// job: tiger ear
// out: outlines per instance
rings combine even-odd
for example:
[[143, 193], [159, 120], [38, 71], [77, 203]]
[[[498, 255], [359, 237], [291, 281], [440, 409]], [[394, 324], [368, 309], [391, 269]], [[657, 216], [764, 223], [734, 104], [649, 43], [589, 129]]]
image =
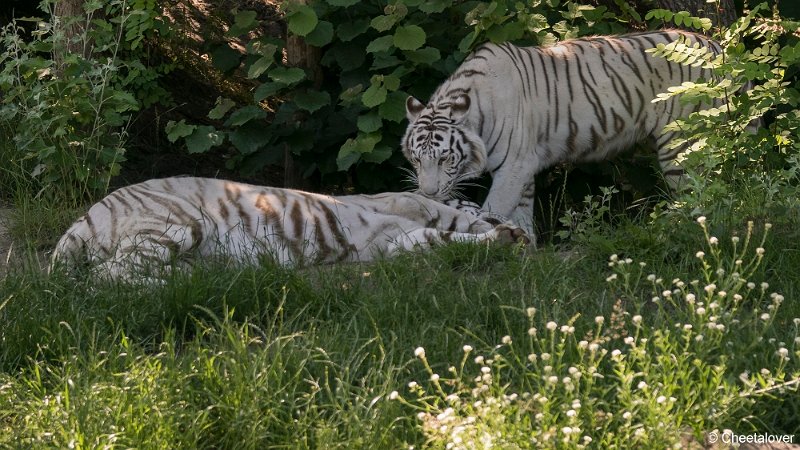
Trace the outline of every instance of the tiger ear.
[[470, 97], [466, 94], [461, 94], [452, 101], [451, 106], [451, 116], [454, 121], [457, 122], [461, 121], [466, 115], [469, 110], [471, 103]]
[[406, 114], [409, 122], [413, 122], [419, 115], [426, 106], [418, 100], [412, 96], [409, 96], [406, 101]]

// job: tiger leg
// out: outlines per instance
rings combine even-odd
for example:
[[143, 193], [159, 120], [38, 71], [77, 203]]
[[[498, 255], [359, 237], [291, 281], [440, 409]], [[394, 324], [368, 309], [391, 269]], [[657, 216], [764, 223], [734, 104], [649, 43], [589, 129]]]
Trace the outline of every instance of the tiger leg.
[[510, 222], [510, 219], [502, 215], [483, 210], [483, 208], [478, 204], [467, 200], [457, 199], [444, 200], [444, 204], [445, 204], [456, 209], [461, 212], [466, 214], [473, 218], [487, 222], [495, 226], [504, 223]]
[[145, 281], [161, 278], [169, 273], [178, 256], [196, 247], [191, 227], [172, 225], [162, 232], [149, 231], [125, 238], [119, 243], [111, 258], [96, 267], [99, 273], [112, 279], [126, 281]]
[[680, 146], [670, 149], [669, 144], [676, 135], [675, 131], [662, 134], [654, 139], [652, 144], [655, 148], [658, 155], [658, 159], [665, 181], [670, 189], [674, 192], [678, 191], [686, 187], [687, 182], [684, 170], [677, 161], [677, 156], [687, 148], [684, 146]]
[[516, 163], [504, 165], [493, 174], [493, 182], [483, 207], [487, 211], [511, 218], [514, 224], [522, 228], [531, 237], [535, 236], [533, 224], [534, 182], [535, 166], [528, 161], [520, 161]]
[[513, 212], [511, 218], [512, 222], [516, 224], [523, 229], [535, 240], [534, 207], [535, 187], [535, 183], [532, 178], [524, 187], [520, 200]]
[[380, 208], [381, 213], [407, 218], [427, 227], [444, 228], [449, 231], [473, 234], [478, 233], [484, 233], [493, 229], [493, 224], [472, 213], [478, 210], [462, 210], [413, 193], [400, 193], [391, 195]]
[[152, 241], [143, 240], [139, 242], [132, 242], [120, 245], [111, 258], [100, 264], [95, 269], [100, 276], [115, 280], [130, 282], [139, 281], [145, 281], [151, 279], [149, 275], [156, 273], [160, 275], [170, 272], [171, 254], [170, 248], [165, 245]]
[[413, 230], [398, 237], [387, 247], [387, 256], [393, 256], [402, 251], [423, 250], [429, 249], [435, 245], [450, 242], [489, 242], [494, 241], [506, 243], [530, 243], [530, 239], [521, 228], [510, 225], [502, 224], [486, 232], [476, 234], [444, 231], [432, 228], [420, 228]]

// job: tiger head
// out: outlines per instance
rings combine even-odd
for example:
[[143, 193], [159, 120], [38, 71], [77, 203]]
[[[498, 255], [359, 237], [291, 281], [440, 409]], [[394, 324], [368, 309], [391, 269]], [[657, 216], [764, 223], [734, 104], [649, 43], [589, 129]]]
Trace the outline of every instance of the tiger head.
[[454, 97], [441, 99], [426, 105], [412, 97], [407, 98], [406, 109], [409, 125], [404, 136], [402, 146], [404, 155], [412, 163], [415, 173], [414, 180], [418, 186], [418, 192], [427, 197], [438, 200], [449, 199], [455, 195], [460, 182], [480, 176], [486, 169], [486, 151], [484, 143], [478, 135], [470, 129], [467, 119], [471, 103], [470, 97], [464, 93]]

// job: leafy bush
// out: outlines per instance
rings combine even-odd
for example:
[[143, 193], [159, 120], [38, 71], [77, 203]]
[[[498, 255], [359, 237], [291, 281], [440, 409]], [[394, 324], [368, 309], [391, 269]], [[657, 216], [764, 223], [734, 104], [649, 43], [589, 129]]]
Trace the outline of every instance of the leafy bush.
[[[722, 99], [727, 103], [720, 107], [703, 110], [669, 125], [667, 129], [681, 131], [680, 136], [671, 145], [677, 146], [688, 145], [690, 150], [681, 156], [689, 173], [689, 190], [682, 199], [694, 214], [711, 212], [723, 208], [729, 211], [767, 217], [797, 206], [798, 174], [800, 170], [800, 115], [796, 109], [800, 101], [800, 92], [797, 88], [797, 74], [800, 67], [800, 39], [792, 33], [799, 24], [781, 18], [776, 13], [771, 17], [761, 17], [762, 12], [769, 10], [765, 2], [755, 8], [722, 33], [720, 39], [725, 51], [717, 56], [681, 43], [658, 47], [653, 53], [683, 64], [703, 65], [714, 71], [715, 76], [710, 80], [673, 87], [662, 98], [680, 95], [681, 102], [693, 104], [707, 103], [712, 99]], [[745, 93], [736, 94], [743, 87], [752, 88]]]
[[[144, 105], [164, 99], [164, 94], [154, 81], [158, 72], [166, 67], [147, 68], [134, 56], [125, 60], [122, 53], [139, 50], [143, 40], [157, 25], [155, 1], [138, 0], [88, 1], [83, 4], [85, 16], [53, 18], [51, 9], [54, 1], [45, 0], [39, 6], [52, 19], [19, 19], [5, 26], [0, 33], [5, 50], [0, 55], [0, 134], [14, 142], [3, 147], [4, 169], [0, 178], [9, 190], [75, 204], [106, 192], [111, 177], [118, 173], [125, 156], [126, 129], [134, 112]], [[30, 38], [26, 38], [22, 20], [34, 22], [35, 28]], [[72, 28], [81, 31], [72, 37], [65, 32]], [[69, 51], [76, 48], [83, 49], [84, 54]]]
[[[388, 4], [350, 0], [318, 0], [308, 5], [290, 2], [284, 6], [290, 39], [302, 37], [305, 43], [321, 50], [322, 77], [300, 67], [288, 67], [283, 58], [286, 41], [264, 36], [246, 40], [246, 55], [242, 56], [226, 42], [211, 52], [214, 64], [223, 71], [241, 70], [258, 83], [253, 92], [252, 103], [237, 108], [231, 99], [219, 99], [209, 118], [223, 122], [219, 127], [172, 122], [166, 128], [171, 141], [184, 139], [190, 153], [203, 152], [229, 141], [237, 151], [229, 166], [251, 173], [283, 159], [285, 149], [289, 149], [305, 177], [317, 172], [328, 176], [347, 169], [354, 175], [356, 187], [365, 190], [396, 188], [403, 174], [394, 167], [406, 164], [399, 150], [399, 143], [405, 128], [405, 100], [410, 95], [425, 99], [454, 70], [473, 47], [487, 40], [540, 44], [592, 33], [623, 32], [627, 21], [642, 21], [633, 10], [616, 15], [601, 7], [586, 6], [574, 1], [549, 0], [529, 2], [457, 2], [450, 0], [413, 0], [393, 1]], [[240, 11], [227, 34], [228, 38], [242, 37], [259, 26], [254, 11]], [[381, 163], [393, 167], [375, 171]]]

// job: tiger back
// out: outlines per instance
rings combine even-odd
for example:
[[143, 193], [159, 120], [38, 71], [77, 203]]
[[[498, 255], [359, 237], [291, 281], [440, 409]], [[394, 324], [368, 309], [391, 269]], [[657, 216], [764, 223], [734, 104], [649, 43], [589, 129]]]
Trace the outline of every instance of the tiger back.
[[112, 278], [132, 279], [135, 273], [168, 268], [181, 259], [225, 257], [240, 263], [257, 264], [264, 256], [284, 265], [371, 260], [381, 255], [391, 256], [399, 251], [423, 248], [446, 241], [523, 241], [527, 239], [522, 231], [514, 227], [494, 224], [478, 218], [474, 210], [462, 211], [412, 193], [391, 193], [334, 197], [294, 190], [257, 186], [214, 179], [190, 177], [175, 177], [148, 181], [116, 190], [94, 205], [68, 229], [56, 245], [51, 267], [89, 263], [99, 272]]
[[665, 101], [653, 102], [659, 94], [684, 82], [711, 77], [711, 72], [703, 67], [682, 65], [647, 53], [648, 49], [680, 40], [691, 46], [696, 44], [714, 56], [722, 50], [718, 44], [702, 35], [676, 30], [669, 30], [616, 36], [595, 37], [570, 40], [548, 47], [519, 47], [509, 44], [486, 44], [476, 49], [448, 79], [437, 88], [427, 103], [409, 97], [406, 107], [409, 123], [402, 144], [404, 154], [413, 166], [420, 194], [443, 201], [456, 195], [460, 184], [489, 171], [493, 182], [482, 209], [510, 217], [529, 232], [533, 231], [532, 218], [535, 174], [548, 167], [564, 161], [594, 161], [606, 159], [638, 142], [647, 142], [657, 151], [659, 162], [668, 182], [675, 185], [683, 172], [674, 159], [683, 148], [671, 148], [667, 145], [675, 134], [662, 132], [666, 124], [700, 109], [700, 105], [683, 105], [676, 96]]

